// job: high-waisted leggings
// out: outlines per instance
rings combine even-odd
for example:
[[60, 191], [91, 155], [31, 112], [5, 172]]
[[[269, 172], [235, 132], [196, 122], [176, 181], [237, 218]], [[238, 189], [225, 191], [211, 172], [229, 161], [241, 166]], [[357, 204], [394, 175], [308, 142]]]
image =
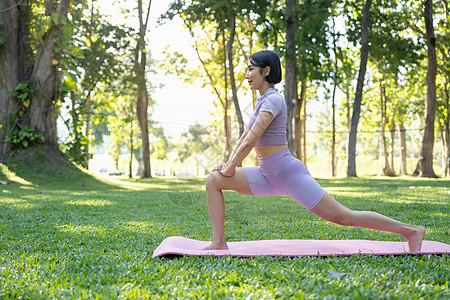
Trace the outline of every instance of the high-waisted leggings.
[[289, 150], [283, 150], [272, 155], [262, 158], [258, 158], [259, 162], [259, 166], [255, 167], [243, 167], [242, 169], [247, 178], [251, 191], [253, 195], [259, 195], [272, 196], [285, 195], [293, 199], [307, 209], [312, 209], [317, 205], [324, 195], [324, 190], [315, 180], [310, 174], [303, 162], [297, 159], [291, 154]]

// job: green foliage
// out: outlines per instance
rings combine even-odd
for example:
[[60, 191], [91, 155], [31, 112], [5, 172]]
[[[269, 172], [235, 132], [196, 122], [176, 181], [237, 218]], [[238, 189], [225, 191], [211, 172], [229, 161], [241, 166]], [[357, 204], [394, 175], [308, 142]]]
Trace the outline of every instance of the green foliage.
[[[165, 237], [176, 235], [205, 240], [211, 240], [211, 234], [203, 179], [156, 178], [149, 180], [133, 180], [109, 182], [72, 169], [56, 170], [47, 166], [40, 156], [36, 156], [33, 164], [12, 160], [0, 169], [9, 184], [5, 186], [0, 185], [0, 218], [1, 222], [0, 249], [0, 298], [5, 299], [118, 298], [145, 299], [153, 298], [200, 299], [314, 299], [318, 298], [335, 299], [446, 299], [450, 297], [448, 284], [450, 260], [449, 255], [353, 256], [278, 258], [265, 257], [241, 258], [184, 257], [176, 259], [152, 259], [151, 253]], [[357, 179], [320, 179], [320, 184], [344, 204], [353, 209], [377, 211], [399, 220], [424, 226], [428, 232], [426, 239], [450, 243], [449, 228], [450, 224], [448, 188], [449, 180], [426, 180], [406, 178], [361, 178]], [[225, 229], [229, 241], [269, 239], [359, 239], [405, 241], [395, 234], [335, 225], [320, 219], [286, 197], [257, 197], [225, 191], [227, 211]], [[336, 278], [328, 274], [329, 269], [351, 274], [348, 278]]]
[[27, 126], [23, 126], [22, 130], [17, 127], [10, 132], [10, 133], [6, 135], [5, 140], [5, 142], [9, 143], [15, 146], [19, 146], [20, 145], [26, 148], [31, 144], [35, 142], [42, 143], [45, 141], [44, 136], [36, 131], [34, 128]]
[[[69, 136], [61, 147], [72, 161], [81, 165], [85, 165], [89, 154], [85, 152], [89, 145], [99, 145], [103, 140], [103, 134], [108, 135], [107, 126], [110, 114], [110, 109], [113, 105], [108, 101], [115, 101], [116, 97], [111, 97], [107, 91], [120, 89], [116, 85], [121, 82], [127, 69], [130, 69], [129, 57], [133, 55], [130, 43], [133, 30], [127, 26], [120, 24], [111, 24], [99, 10], [100, 1], [82, 2], [75, 4], [70, 12], [71, 20], [60, 19], [58, 15], [53, 15], [54, 22], [61, 23], [68, 32], [70, 46], [64, 48], [61, 63], [64, 67], [65, 73], [61, 82], [60, 94], [61, 104], [65, 109], [71, 112], [71, 117], [64, 121], [69, 132]], [[87, 134], [85, 130], [88, 121], [91, 129]], [[121, 87], [123, 93], [128, 93], [129, 89]]]
[[195, 154], [201, 154], [205, 153], [208, 149], [214, 145], [214, 143], [210, 138], [211, 129], [198, 123], [193, 124], [195, 125], [190, 125], [188, 131], [184, 132], [182, 135], [184, 139], [182, 143], [178, 152], [178, 159], [183, 163], [186, 159]]
[[5, 138], [5, 142], [9, 143], [16, 147], [25, 147], [25, 148], [34, 143], [43, 143], [45, 139], [44, 136], [33, 128], [22, 124], [27, 112], [30, 108], [31, 103], [33, 96], [37, 94], [37, 92], [33, 87], [33, 83], [19, 83], [13, 92], [8, 93], [7, 97], [14, 98], [17, 100], [17, 107], [13, 114], [9, 115], [9, 126]]
[[[88, 141], [87, 137], [80, 133], [76, 136], [71, 134], [66, 138], [65, 143], [60, 146], [60, 148], [65, 154], [69, 160], [76, 164], [80, 166], [84, 166], [87, 158], [86, 147]], [[67, 126], [67, 120], [66, 123]]]

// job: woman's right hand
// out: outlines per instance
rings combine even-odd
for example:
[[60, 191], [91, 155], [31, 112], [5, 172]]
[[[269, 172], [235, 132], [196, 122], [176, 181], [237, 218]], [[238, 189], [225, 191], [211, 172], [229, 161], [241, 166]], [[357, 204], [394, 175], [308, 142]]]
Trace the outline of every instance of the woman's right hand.
[[219, 171], [226, 167], [226, 163], [222, 162], [220, 163], [219, 164], [219, 165], [212, 169], [212, 172], [217, 171]]

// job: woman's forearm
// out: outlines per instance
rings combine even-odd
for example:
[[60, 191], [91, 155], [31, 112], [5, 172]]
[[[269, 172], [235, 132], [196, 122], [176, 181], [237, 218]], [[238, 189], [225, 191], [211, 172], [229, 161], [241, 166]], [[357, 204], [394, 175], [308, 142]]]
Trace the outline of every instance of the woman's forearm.
[[237, 167], [244, 159], [250, 153], [254, 146], [242, 140], [238, 147], [235, 148], [234, 155], [231, 157], [230, 155], [230, 160], [228, 161], [227, 168], [233, 169]]
[[247, 134], [247, 132], [243, 132], [245, 133], [240, 137], [233, 150], [228, 160], [228, 162], [234, 160], [236, 154], [242, 144], [242, 142], [245, 138]]

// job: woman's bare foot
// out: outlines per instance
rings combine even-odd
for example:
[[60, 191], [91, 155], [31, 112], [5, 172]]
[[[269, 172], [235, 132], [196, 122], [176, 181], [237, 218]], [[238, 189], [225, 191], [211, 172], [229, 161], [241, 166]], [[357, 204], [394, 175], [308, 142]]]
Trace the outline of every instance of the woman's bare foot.
[[200, 250], [227, 250], [228, 248], [226, 242], [222, 243], [215, 243], [213, 242], [208, 246]]
[[408, 236], [404, 237], [407, 238], [409, 247], [409, 252], [414, 253], [420, 252], [421, 250], [422, 242], [426, 231], [423, 227], [419, 226], [414, 226], [413, 232]]

